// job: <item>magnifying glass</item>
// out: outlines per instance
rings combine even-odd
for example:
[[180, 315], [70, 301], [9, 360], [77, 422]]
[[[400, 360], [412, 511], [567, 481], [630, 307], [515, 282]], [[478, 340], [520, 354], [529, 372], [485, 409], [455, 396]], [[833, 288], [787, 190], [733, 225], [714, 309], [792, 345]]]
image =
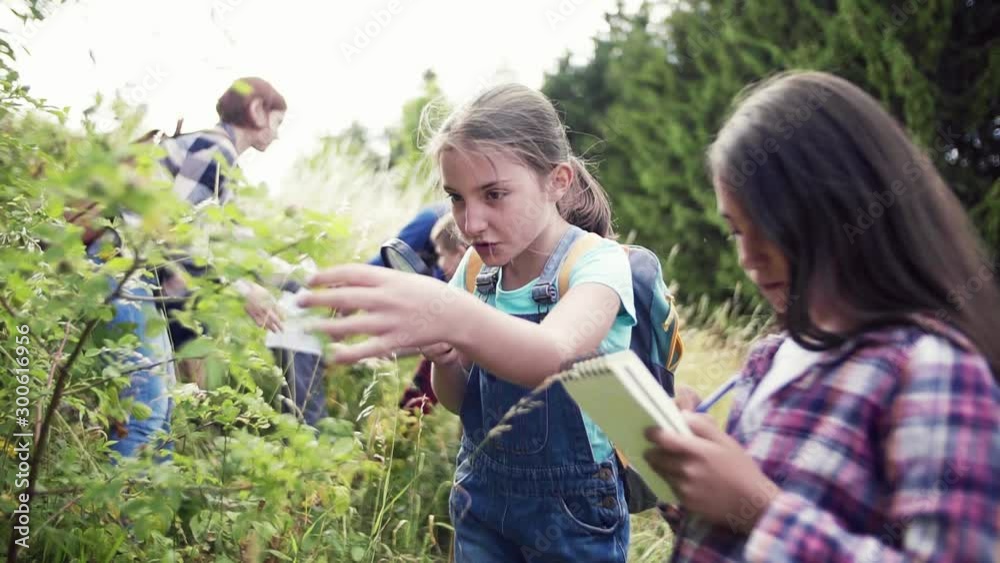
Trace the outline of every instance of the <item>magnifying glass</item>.
[[[393, 238], [383, 243], [380, 249], [380, 254], [384, 264], [394, 270], [423, 275], [429, 274], [430, 269], [426, 263], [413, 248], [404, 241], [398, 238]], [[406, 348], [394, 352], [400, 356], [409, 356], [419, 354], [419, 348]]]
[[385, 242], [380, 248], [380, 252], [383, 263], [392, 269], [412, 273], [423, 275], [427, 275], [431, 269], [428, 266], [415, 250], [402, 240], [397, 238], [393, 238]]

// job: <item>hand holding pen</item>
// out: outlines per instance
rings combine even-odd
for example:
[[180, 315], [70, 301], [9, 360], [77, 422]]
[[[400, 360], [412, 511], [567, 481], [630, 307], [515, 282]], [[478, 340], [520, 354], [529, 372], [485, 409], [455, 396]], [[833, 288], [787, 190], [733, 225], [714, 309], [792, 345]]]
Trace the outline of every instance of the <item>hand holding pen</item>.
[[735, 387], [740, 380], [740, 374], [738, 374], [733, 376], [703, 401], [701, 401], [693, 411], [700, 413], [705, 413], [730, 391]]
[[705, 413], [730, 391], [736, 386], [740, 379], [740, 375], [735, 375], [728, 380], [720, 387], [716, 390], [706, 399], [702, 401], [696, 390], [689, 386], [682, 384], [676, 384], [674, 400], [680, 410], [685, 411], [691, 411], [701, 413]]

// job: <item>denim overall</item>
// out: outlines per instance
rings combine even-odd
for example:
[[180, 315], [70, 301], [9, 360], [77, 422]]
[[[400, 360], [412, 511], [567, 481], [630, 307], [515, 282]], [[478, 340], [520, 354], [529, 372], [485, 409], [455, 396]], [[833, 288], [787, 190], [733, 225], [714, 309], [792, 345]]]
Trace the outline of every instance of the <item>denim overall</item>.
[[[506, 421], [510, 428], [490, 438], [477, 453], [473, 453], [509, 409], [532, 390], [502, 380], [475, 365], [471, 371], [460, 413], [464, 430], [450, 502], [450, 515], [456, 532], [455, 563], [528, 562], [625, 562], [629, 539], [629, 518], [619, 469], [614, 456], [599, 462], [595, 461], [580, 409], [560, 384], [553, 385], [532, 399], [538, 404]], [[540, 307], [537, 314], [515, 316], [539, 323], [558, 298], [555, 280], [560, 264], [572, 242], [584, 232], [572, 226], [548, 261], [531, 294]], [[486, 299], [496, 288], [497, 268], [484, 267], [477, 279], [477, 292]]]

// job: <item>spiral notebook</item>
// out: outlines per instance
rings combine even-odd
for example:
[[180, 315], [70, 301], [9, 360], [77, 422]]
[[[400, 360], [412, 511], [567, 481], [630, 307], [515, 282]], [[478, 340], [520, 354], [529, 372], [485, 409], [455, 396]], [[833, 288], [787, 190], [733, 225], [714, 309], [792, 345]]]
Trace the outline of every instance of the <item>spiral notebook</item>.
[[605, 433], [631, 466], [636, 470], [660, 501], [675, 504], [679, 502], [671, 487], [646, 463], [643, 453], [653, 446], [645, 437], [645, 428], [656, 426], [685, 435], [692, 435], [677, 406], [635, 353], [629, 350], [580, 361], [559, 375], [564, 387], [579, 406]]

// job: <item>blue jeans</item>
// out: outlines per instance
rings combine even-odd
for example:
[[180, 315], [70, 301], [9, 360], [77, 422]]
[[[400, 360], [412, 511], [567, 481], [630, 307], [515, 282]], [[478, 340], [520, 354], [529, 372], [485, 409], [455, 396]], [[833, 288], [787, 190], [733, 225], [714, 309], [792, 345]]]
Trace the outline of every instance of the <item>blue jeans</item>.
[[[150, 323], [164, 320], [159, 308], [149, 300], [158, 284], [156, 276], [146, 278], [130, 279], [123, 286], [119, 297], [112, 301], [114, 312], [112, 319], [98, 328], [91, 337], [100, 345], [106, 340], [117, 342], [126, 334], [134, 335], [138, 342], [134, 349], [105, 356], [105, 360], [130, 371], [129, 384], [120, 394], [120, 398], [147, 406], [151, 412], [147, 418], [140, 420], [130, 414], [121, 427], [111, 426], [109, 437], [116, 441], [110, 448], [124, 457], [135, 456], [141, 447], [151, 443], [158, 432], [169, 434], [173, 402], [168, 392], [176, 382], [172, 348], [166, 327], [154, 330]], [[109, 230], [87, 246], [86, 252], [91, 261], [98, 265], [104, 262], [103, 251], [114, 253], [121, 243], [117, 233]], [[163, 461], [171, 458], [173, 444], [160, 440], [156, 445], [157, 450], [165, 450], [158, 453], [158, 460]], [[107, 281], [109, 290], [117, 287], [118, 281], [109, 277]]]
[[[130, 375], [129, 385], [119, 394], [122, 400], [130, 399], [134, 402], [147, 406], [151, 412], [147, 418], [141, 420], [130, 415], [123, 425], [124, 433], [113, 427], [109, 433], [111, 439], [118, 441], [111, 448], [124, 457], [134, 456], [142, 446], [152, 443], [157, 432], [169, 433], [173, 402], [169, 392], [175, 381], [173, 362], [168, 361], [172, 352], [166, 328], [152, 333], [148, 324], [155, 319], [163, 320], [160, 313], [153, 304], [129, 299], [129, 295], [148, 297], [153, 294], [147, 285], [139, 284], [128, 284], [122, 296], [113, 302], [115, 312], [112, 320], [106, 328], [114, 338], [122, 332], [132, 332], [140, 341], [133, 353], [118, 359], [127, 368], [135, 369]], [[157, 460], [162, 461], [172, 459], [173, 442], [160, 440], [154, 445], [158, 451]]]
[[[296, 406], [294, 414], [302, 413], [302, 417], [306, 424], [314, 426], [322, 419], [328, 416], [325, 404], [325, 384], [324, 380], [325, 370], [321, 356], [313, 354], [285, 349], [273, 349], [275, 360], [278, 366], [282, 368], [291, 394], [291, 399]], [[292, 412], [288, 405], [282, 404], [282, 412]]]
[[[173, 407], [173, 400], [169, 395], [164, 378], [145, 370], [132, 375], [130, 384], [120, 395], [122, 399], [131, 399], [135, 402], [148, 406], [152, 412], [147, 418], [140, 420], [130, 415], [124, 426], [126, 434], [122, 435], [113, 427], [110, 433], [111, 439], [118, 441], [110, 447], [124, 457], [134, 456], [142, 446], [152, 443], [158, 432], [165, 434], [170, 433], [170, 423]], [[155, 442], [158, 452], [157, 459], [163, 461], [172, 459], [173, 443], [162, 439]]]

